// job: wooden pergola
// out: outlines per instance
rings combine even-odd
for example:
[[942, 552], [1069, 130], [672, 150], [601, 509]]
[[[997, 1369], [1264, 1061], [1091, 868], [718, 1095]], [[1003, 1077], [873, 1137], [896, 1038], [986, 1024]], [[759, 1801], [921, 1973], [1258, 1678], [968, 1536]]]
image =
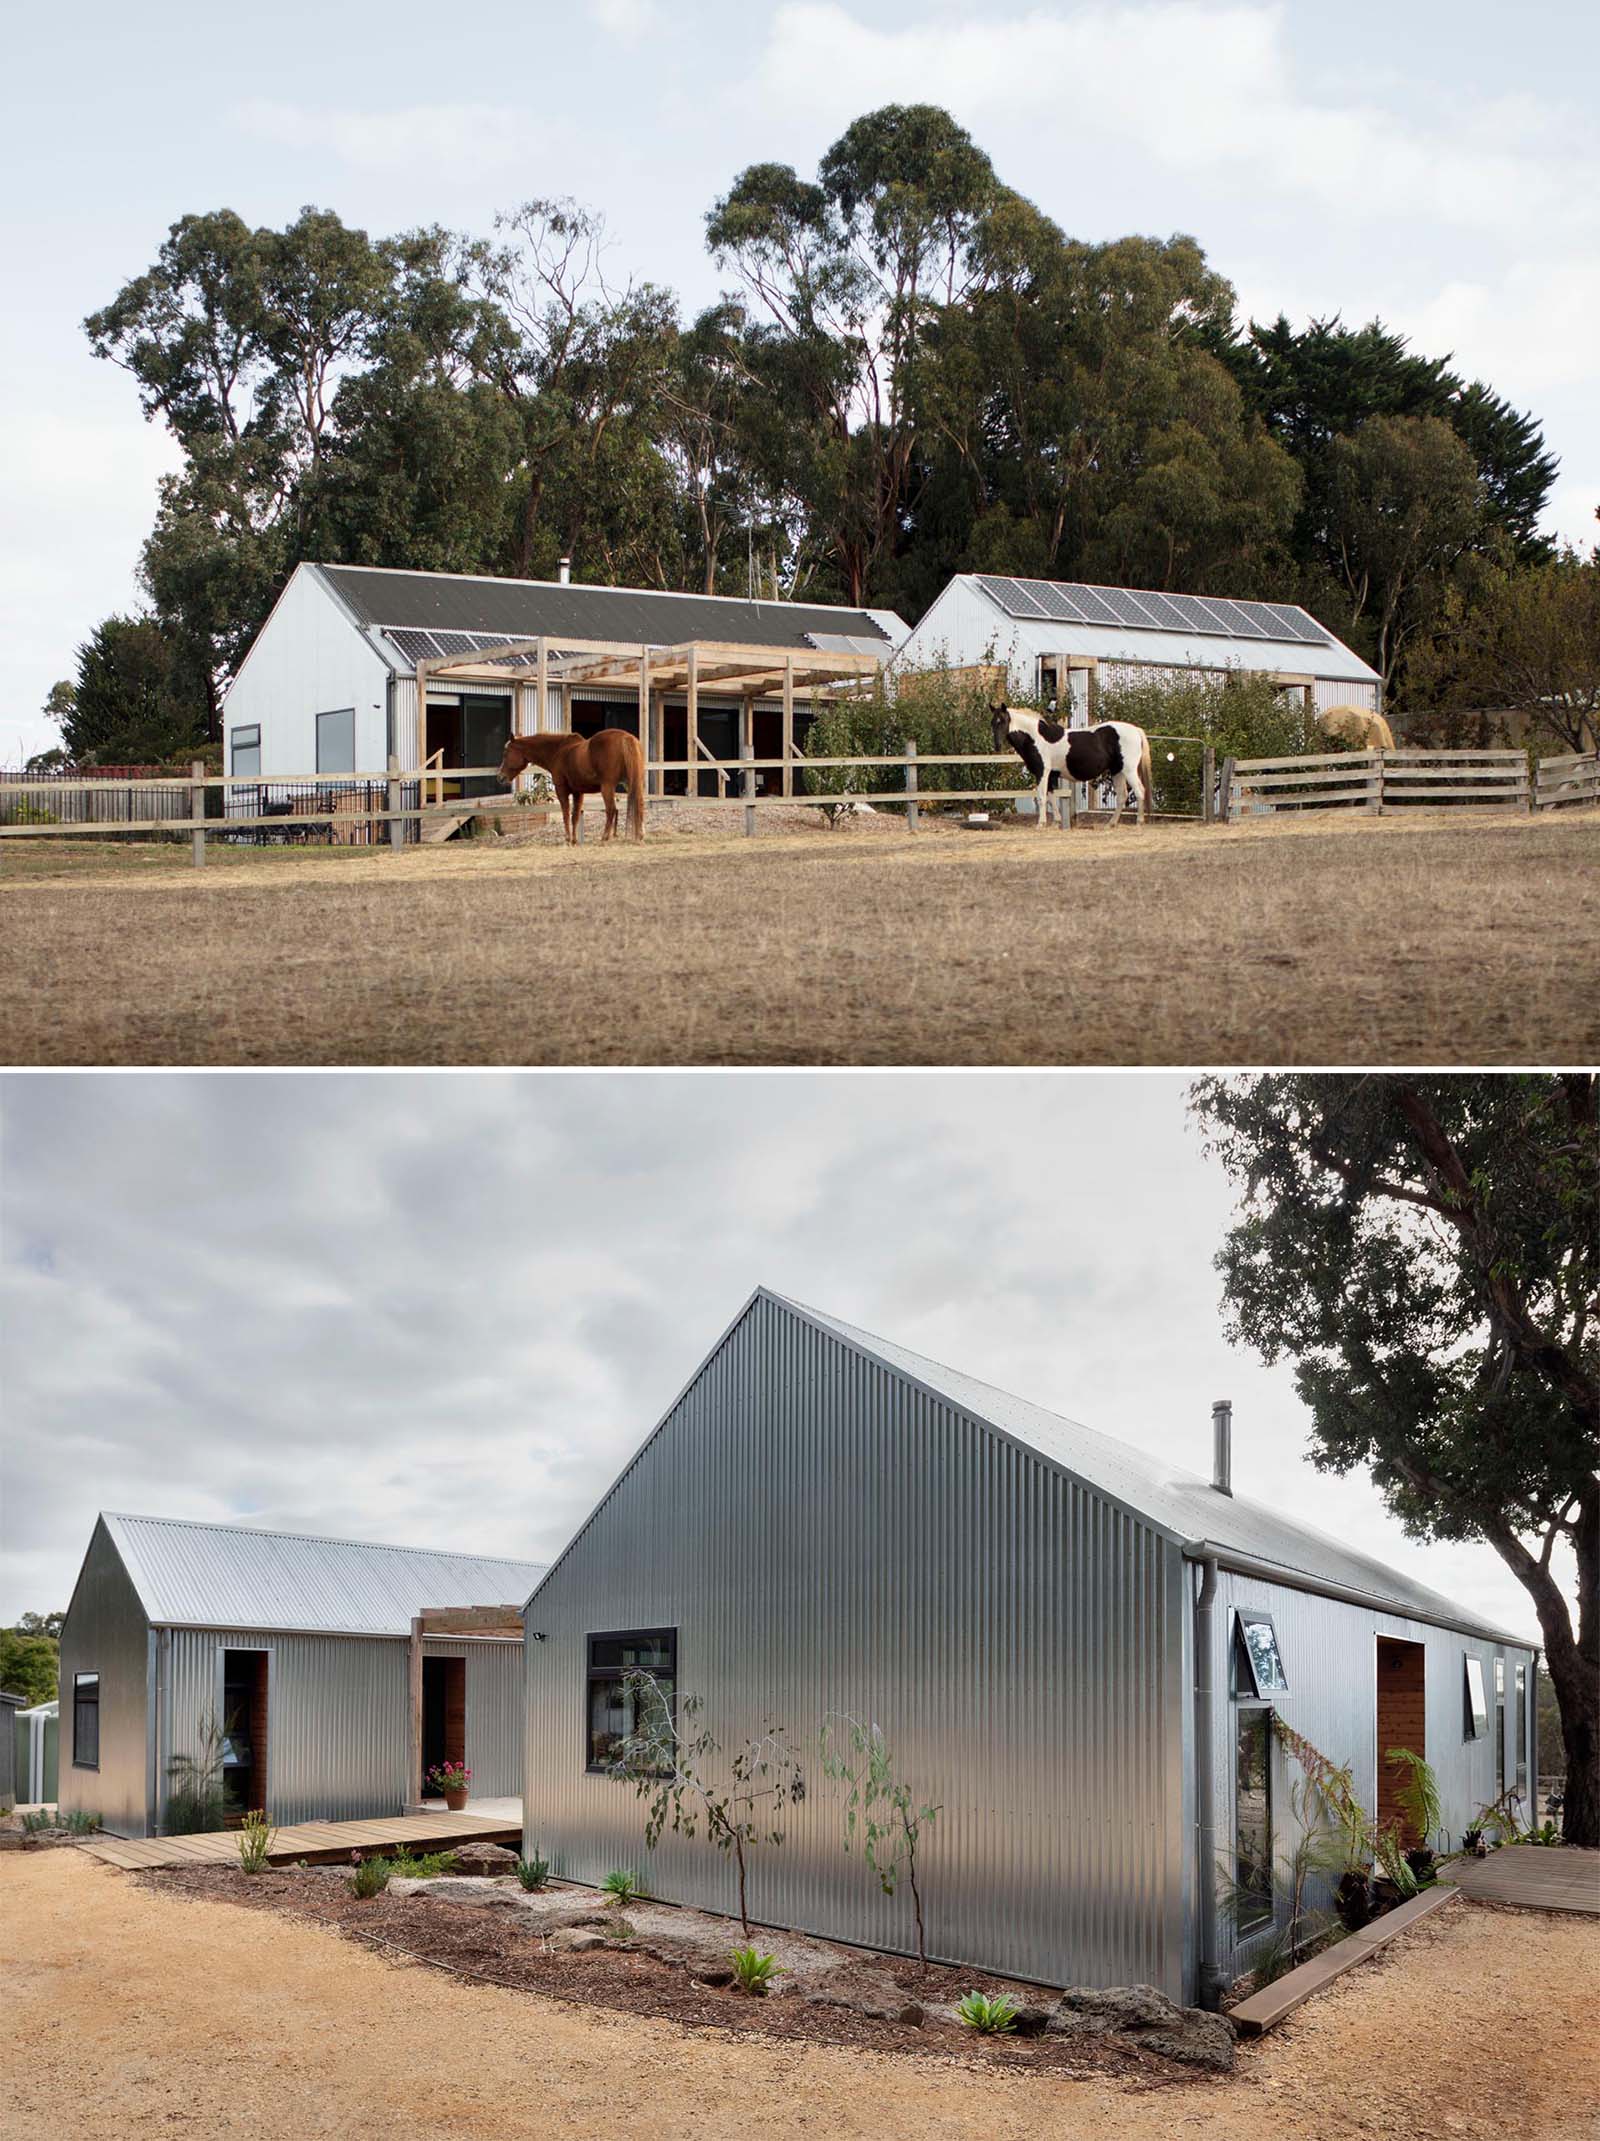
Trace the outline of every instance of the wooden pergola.
[[[464, 1639], [523, 1641], [523, 1613], [520, 1605], [505, 1603], [492, 1605], [446, 1608], [425, 1608], [412, 1618], [408, 1646], [408, 1689], [409, 1735], [408, 1768], [409, 1806], [420, 1809], [423, 1800], [424, 1684], [423, 1668], [425, 1639], [429, 1636]], [[464, 1716], [459, 1722], [464, 1730]]]
[[[796, 754], [794, 729], [796, 692], [824, 701], [871, 684], [892, 651], [886, 644], [884, 655], [715, 641], [693, 641], [671, 646], [562, 639], [558, 644], [542, 636], [490, 649], [417, 661], [416, 755], [418, 767], [426, 766], [426, 713], [429, 682], [492, 683], [511, 692], [513, 735], [535, 733], [546, 724], [551, 686], [561, 691], [561, 728], [570, 728], [573, 694], [586, 689], [627, 689], [635, 693], [648, 776], [657, 794], [662, 773], [683, 771], [692, 795], [698, 768], [708, 763], [725, 782], [728, 769], [700, 742], [698, 697], [703, 688], [741, 700], [740, 743], [743, 755], [752, 755], [754, 710], [758, 701], [779, 701], [782, 717], [782, 794], [792, 795]], [[684, 760], [662, 760], [662, 711], [667, 696], [684, 697], [687, 711], [687, 744]], [[534, 695], [534, 721], [526, 722], [526, 696], [530, 685]]]

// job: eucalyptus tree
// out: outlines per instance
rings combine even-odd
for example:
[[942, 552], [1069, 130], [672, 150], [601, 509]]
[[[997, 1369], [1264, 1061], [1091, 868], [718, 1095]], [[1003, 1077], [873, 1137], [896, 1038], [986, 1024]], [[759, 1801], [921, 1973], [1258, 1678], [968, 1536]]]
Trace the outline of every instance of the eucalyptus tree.
[[1389, 1508], [1416, 1537], [1486, 1540], [1525, 1587], [1539, 1620], [1547, 1669], [1559, 1704], [1566, 1760], [1565, 1837], [1572, 1844], [1600, 1844], [1600, 1084], [1591, 1073], [1427, 1076], [1385, 1073], [1206, 1076], [1191, 1091], [1208, 1142], [1241, 1190], [1241, 1206], [1217, 1257], [1230, 1336], [1272, 1361], [1287, 1359], [1311, 1417], [1311, 1462], [1335, 1474], [1367, 1469]]

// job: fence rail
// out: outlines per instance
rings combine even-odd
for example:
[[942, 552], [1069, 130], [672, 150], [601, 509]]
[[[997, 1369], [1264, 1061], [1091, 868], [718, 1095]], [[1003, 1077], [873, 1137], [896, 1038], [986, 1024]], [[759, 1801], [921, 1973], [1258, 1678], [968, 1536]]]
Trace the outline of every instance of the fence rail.
[[1536, 805], [1541, 808], [1600, 801], [1600, 751], [1544, 758], [1538, 762], [1536, 778]]
[[[1231, 821], [1290, 809], [1352, 807], [1376, 813], [1433, 804], [1471, 804], [1530, 810], [1554, 800], [1557, 790], [1544, 777], [1545, 765], [1594, 765], [1595, 760], [1543, 761], [1535, 774], [1525, 753], [1518, 750], [1374, 750], [1228, 762], [1225, 768], [1223, 815]], [[1595, 800], [1596, 781], [1579, 771], [1559, 791], [1561, 800]]]

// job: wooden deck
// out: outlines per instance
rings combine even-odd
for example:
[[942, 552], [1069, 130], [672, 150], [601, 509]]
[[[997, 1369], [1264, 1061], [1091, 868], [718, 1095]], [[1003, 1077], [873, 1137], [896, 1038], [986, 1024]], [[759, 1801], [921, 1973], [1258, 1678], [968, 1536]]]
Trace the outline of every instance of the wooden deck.
[[1600, 1916], [1600, 1851], [1575, 1848], [1508, 1845], [1492, 1852], [1485, 1858], [1460, 1857], [1450, 1861], [1449, 1876], [1467, 1896], [1487, 1902]]
[[[367, 1820], [307, 1823], [281, 1828], [276, 1832], [269, 1855], [270, 1864], [347, 1862], [353, 1850], [375, 1855], [404, 1844], [419, 1852], [440, 1852], [468, 1842], [491, 1842], [521, 1849], [522, 1827], [499, 1816], [428, 1811]], [[80, 1848], [108, 1863], [128, 1870], [188, 1864], [238, 1864], [239, 1831], [224, 1831], [145, 1839], [95, 1837]]]

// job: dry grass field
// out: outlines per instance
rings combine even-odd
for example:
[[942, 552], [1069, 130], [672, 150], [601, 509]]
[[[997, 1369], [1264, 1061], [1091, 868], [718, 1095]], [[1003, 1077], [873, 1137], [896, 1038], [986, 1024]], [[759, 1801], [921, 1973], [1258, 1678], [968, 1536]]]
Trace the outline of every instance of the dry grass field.
[[0, 850], [0, 971], [7, 1061], [18, 1064], [1052, 1064], [1589, 1062], [1600, 1048], [1600, 811], [1533, 818], [1456, 810], [1372, 819], [1330, 815], [1209, 829], [1183, 824], [1042, 834], [1014, 825], [978, 835], [936, 821], [913, 837], [889, 817], [839, 827], [785, 823], [749, 841], [710, 820], [689, 831], [666, 815], [642, 846], [564, 848], [553, 835], [404, 851], [333, 849], [217, 850], [201, 873], [177, 847], [15, 840]]

